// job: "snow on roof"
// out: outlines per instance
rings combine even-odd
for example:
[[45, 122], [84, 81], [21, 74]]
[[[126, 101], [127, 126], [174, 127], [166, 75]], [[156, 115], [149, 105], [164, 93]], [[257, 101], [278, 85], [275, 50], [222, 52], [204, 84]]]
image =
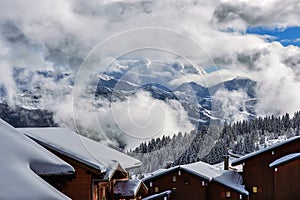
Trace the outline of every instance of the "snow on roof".
[[73, 174], [75, 169], [63, 161], [47, 150], [19, 132], [16, 129], [0, 119], [0, 159], [1, 157], [0, 164], [0, 199], [69, 199], [46, 182], [36, 174], [43, 175], [52, 175]]
[[152, 195], [145, 198], [142, 199], [144, 200], [152, 200], [167, 196], [171, 194], [172, 193], [171, 190], [169, 190], [156, 194]]
[[101, 172], [105, 172], [110, 169], [115, 168], [120, 165], [126, 169], [129, 169], [141, 166], [143, 164], [138, 160], [118, 151], [78, 134], [71, 130], [63, 128], [51, 127], [53, 128], [20, 128], [19, 130], [23, 132], [30, 137], [34, 138], [36, 140], [49, 148], [61, 153], [83, 163], [100, 171]]
[[290, 139], [284, 141], [262, 149], [246, 155], [240, 158], [239, 158], [232, 162], [232, 166], [235, 166], [241, 164], [245, 161], [256, 156], [268, 151], [270, 151], [282, 146], [290, 143], [293, 142], [300, 140], [300, 136], [296, 136], [298, 137], [294, 137]]
[[140, 188], [143, 184], [140, 180], [127, 180], [125, 181], [117, 181], [114, 186], [114, 194], [115, 196], [126, 197], [135, 197], [137, 194]]
[[238, 192], [242, 194], [248, 195], [248, 192], [247, 192], [242, 184], [242, 177], [237, 172], [229, 170], [221, 170], [207, 163], [199, 161], [199, 162], [189, 164], [185, 165], [176, 166], [171, 168], [155, 174], [152, 176], [145, 178], [144, 181], [149, 181], [156, 178], [164, 175], [178, 170], [182, 170], [188, 172], [205, 180], [209, 182], [213, 181], [217, 182]]
[[218, 169], [211, 165], [207, 163], [203, 162], [200, 161], [200, 162], [193, 163], [185, 165], [182, 165], [180, 166], [181, 168], [187, 170], [185, 171], [189, 171], [198, 176], [205, 179], [205, 180], [210, 181], [215, 177], [219, 175], [220, 175], [221, 170]]
[[287, 155], [280, 158], [276, 160], [269, 164], [270, 169], [271, 168], [276, 167], [289, 162], [296, 159], [300, 158], [300, 153], [294, 153]]
[[245, 195], [249, 195], [248, 191], [246, 190], [245, 189], [243, 185], [242, 186], [243, 181], [242, 176], [239, 174], [235, 172], [230, 170], [225, 170], [227, 171], [223, 171], [220, 176], [217, 176], [213, 178], [214, 181], [219, 183], [225, 186], [229, 187], [238, 192]]

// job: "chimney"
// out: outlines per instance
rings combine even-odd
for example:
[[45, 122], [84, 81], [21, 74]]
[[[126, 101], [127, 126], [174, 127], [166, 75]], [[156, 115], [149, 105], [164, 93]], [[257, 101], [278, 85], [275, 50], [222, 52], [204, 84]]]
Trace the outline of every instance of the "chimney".
[[224, 170], [229, 170], [229, 155], [224, 155]]
[[171, 161], [165, 161], [164, 164], [164, 168], [167, 169], [171, 168], [173, 166], [173, 162]]

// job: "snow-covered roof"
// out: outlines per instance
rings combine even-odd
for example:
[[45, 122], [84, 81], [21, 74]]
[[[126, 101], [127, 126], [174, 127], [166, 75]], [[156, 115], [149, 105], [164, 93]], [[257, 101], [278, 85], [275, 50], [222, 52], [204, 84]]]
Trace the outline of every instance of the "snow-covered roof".
[[171, 194], [172, 193], [171, 190], [169, 190], [156, 194], [154, 194], [145, 198], [142, 199], [144, 200], [150, 200], [159, 199], [159, 198], [167, 196]]
[[126, 169], [129, 169], [141, 166], [143, 164], [138, 160], [118, 151], [99, 143], [88, 138], [78, 134], [70, 129], [62, 128], [52, 127], [50, 128], [20, 128], [19, 130], [36, 140], [43, 145], [51, 149], [85, 164], [102, 172], [106, 172], [121, 166]]
[[74, 174], [74, 168], [41, 146], [18, 131], [7, 123], [0, 119], [0, 166], [0, 199], [31, 199], [35, 200], [46, 199], [69, 199], [46, 182], [40, 177], [37, 175], [51, 175]]
[[146, 186], [144, 186], [142, 182], [139, 180], [126, 180], [124, 181], [117, 181], [114, 186], [114, 194], [115, 196], [126, 197], [136, 197], [137, 194], [139, 190], [143, 185], [145, 190], [146, 190]]
[[200, 162], [193, 163], [185, 165], [181, 165], [180, 168], [190, 172], [208, 181], [212, 181], [213, 178], [220, 175], [221, 174], [221, 170], [218, 169], [211, 165], [207, 163], [203, 162], [200, 161]]
[[248, 191], [246, 190], [242, 184], [243, 182], [242, 176], [236, 172], [230, 170], [226, 170], [221, 173], [222, 174], [213, 178], [213, 181], [217, 182], [234, 190], [240, 193], [245, 195], [249, 195]]
[[196, 176], [209, 182], [213, 181], [217, 182], [238, 192], [242, 194], [248, 195], [248, 192], [247, 192], [242, 184], [242, 177], [237, 172], [229, 170], [221, 170], [207, 163], [203, 162], [198, 162], [185, 165], [181, 165], [170, 168], [161, 172], [157, 173], [152, 176], [145, 178], [144, 181], [150, 181], [164, 175], [180, 170], [190, 173]]
[[300, 158], [300, 153], [291, 153], [293, 154], [289, 154], [278, 159], [269, 164], [269, 167], [274, 168], [272, 167], [276, 167], [289, 162], [294, 160]]
[[239, 158], [232, 162], [232, 166], [235, 166], [241, 164], [247, 160], [254, 157], [259, 155], [268, 151], [271, 151], [277, 148], [288, 144], [300, 140], [300, 136], [298, 136], [278, 143], [273, 145], [262, 149], [246, 155], [240, 158]]

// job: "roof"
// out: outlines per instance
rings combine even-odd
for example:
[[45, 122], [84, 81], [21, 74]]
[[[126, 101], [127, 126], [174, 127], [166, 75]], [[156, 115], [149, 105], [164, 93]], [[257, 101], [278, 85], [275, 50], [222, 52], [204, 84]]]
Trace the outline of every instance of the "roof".
[[300, 158], [300, 153], [291, 153], [293, 154], [289, 154], [280, 158], [276, 160], [271, 163], [270, 163], [269, 167], [272, 168], [277, 167], [286, 163], [290, 162], [299, 158]]
[[171, 194], [172, 193], [171, 190], [169, 190], [156, 194], [152, 195], [145, 198], [142, 199], [144, 200], [152, 200], [167, 196]]
[[126, 180], [124, 181], [117, 181], [114, 186], [114, 195], [120, 197], [131, 197], [135, 198], [139, 191], [142, 186], [147, 193], [147, 189], [145, 185], [139, 180]]
[[248, 195], [248, 192], [247, 192], [242, 184], [242, 178], [237, 172], [229, 170], [221, 170], [207, 163], [199, 161], [201, 162], [199, 162], [194, 163], [185, 165], [181, 165], [170, 168], [158, 173], [156, 173], [153, 175], [142, 180], [146, 181], [150, 181], [158, 178], [165, 175], [181, 170], [196, 176], [208, 182], [209, 182], [213, 181], [223, 185], [232, 189], [242, 194], [247, 195]]
[[278, 148], [291, 143], [298, 141], [300, 141], [300, 136], [298, 136], [278, 143], [273, 145], [254, 152], [246, 155], [240, 158], [239, 158], [232, 162], [232, 166], [235, 166], [243, 163], [248, 160], [261, 154], [266, 152], [271, 151]]
[[7, 123], [0, 119], [0, 163], [0, 199], [64, 199], [70, 199], [61, 193], [42, 179], [42, 178], [37, 175], [56, 175], [71, 174], [75, 173], [74, 168], [38, 144], [21, 133]]
[[54, 127], [49, 128], [22, 128], [18, 129], [28, 136], [32, 138], [38, 142], [42, 145], [48, 148], [74, 159], [95, 169], [102, 173], [107, 172], [111, 173], [113, 171], [117, 168], [122, 168], [129, 169], [138, 167], [142, 165], [141, 161], [138, 160], [118, 151], [78, 134], [70, 129]]

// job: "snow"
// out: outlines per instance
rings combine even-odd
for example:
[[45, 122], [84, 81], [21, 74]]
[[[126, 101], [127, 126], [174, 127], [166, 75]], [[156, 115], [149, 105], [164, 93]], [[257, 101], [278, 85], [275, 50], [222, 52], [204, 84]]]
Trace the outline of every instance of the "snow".
[[117, 168], [125, 169], [129, 169], [139, 167], [142, 163], [138, 160], [120, 152], [90, 139], [86, 137], [82, 136], [71, 130], [64, 128], [51, 127], [53, 128], [22, 128], [18, 129], [27, 135], [33, 138], [43, 145], [65, 155], [83, 163], [103, 173], [107, 172], [109, 178]]
[[300, 153], [293, 153], [288, 155], [287, 155], [280, 158], [269, 164], [270, 169], [271, 168], [276, 167], [291, 161], [296, 159], [300, 158]]
[[246, 195], [250, 194], [247, 192], [242, 184], [242, 177], [237, 172], [230, 170], [221, 170], [207, 163], [201, 161], [199, 162], [193, 163], [185, 165], [176, 166], [162, 171], [157, 173], [144, 179], [144, 181], [154, 179], [152, 178], [158, 177], [176, 170], [182, 170], [188, 172], [205, 180], [209, 182], [213, 181], [217, 182], [238, 192], [245, 195]]
[[229, 170], [225, 171], [219, 176], [214, 177], [213, 180], [219, 183], [224, 185], [225, 186], [229, 187], [238, 192], [245, 195], [249, 195], [248, 191], [246, 190], [245, 189], [243, 185], [242, 186], [243, 181], [242, 176], [237, 173], [233, 171]]
[[135, 197], [137, 195], [138, 191], [143, 183], [139, 180], [127, 180], [125, 181], [117, 181], [114, 186], [114, 192], [115, 196], [128, 197]]
[[213, 166], [207, 163], [203, 162], [199, 161], [201, 162], [191, 163], [193, 164], [181, 165], [180, 167], [185, 170], [190, 172], [202, 178], [203, 178], [208, 181], [212, 181], [213, 178], [220, 175], [221, 173], [221, 171]]
[[232, 166], [235, 166], [243, 163], [244, 161], [249, 159], [250, 158], [254, 157], [258, 155], [266, 152], [269, 151], [273, 150], [283, 145], [285, 145], [291, 142], [293, 142], [299, 140], [300, 140], [300, 136], [296, 136], [298, 137], [294, 137], [290, 139], [284, 140], [286, 141], [278, 142], [278, 143], [273, 145], [259, 150], [252, 153], [246, 155], [240, 158], [239, 158], [232, 162]]
[[162, 193], [152, 195], [145, 198], [142, 199], [144, 200], [151, 200], [158, 199], [158, 198], [167, 196], [171, 194], [171, 190], [166, 190], [168, 191], [160, 192]]
[[0, 118], [0, 158], [1, 158], [0, 162], [1, 166], [0, 171], [0, 199], [29, 199], [33, 200], [38, 199], [69, 199], [46, 182], [40, 177], [37, 175], [53, 175], [72, 174], [75, 172], [73, 168], [50, 152], [19, 132], [14, 128], [2, 120]]

